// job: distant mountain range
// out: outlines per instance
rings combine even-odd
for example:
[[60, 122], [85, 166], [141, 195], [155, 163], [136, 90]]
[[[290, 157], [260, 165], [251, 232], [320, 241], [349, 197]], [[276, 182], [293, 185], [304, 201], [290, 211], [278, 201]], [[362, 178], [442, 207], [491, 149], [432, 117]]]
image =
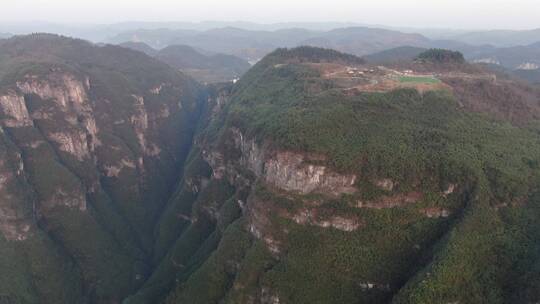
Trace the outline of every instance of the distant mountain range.
[[434, 40], [452, 40], [474, 45], [483, 45], [488, 44], [498, 47], [503, 47], [532, 44], [540, 40], [540, 29], [522, 30], [489, 30], [483, 31], [461, 30], [438, 28], [423, 28], [395, 27], [376, 24], [369, 24], [353, 22], [290, 22], [265, 24], [241, 21], [235, 21], [231, 22], [223, 21], [181, 22], [150, 22], [130, 21], [112, 24], [62, 24], [47, 22], [28, 22], [18, 23], [0, 22], [0, 32], [8, 32], [16, 35], [37, 32], [47, 32], [86, 39], [95, 42], [103, 42], [123, 33], [144, 29], [149, 30], [167, 29], [174, 30], [183, 30], [200, 32], [229, 27], [252, 31], [274, 31], [298, 28], [314, 31], [330, 31], [335, 29], [355, 27], [366, 27], [383, 29], [408, 33], [417, 33]]
[[[510, 69], [534, 69], [540, 62], [540, 43], [502, 48], [487, 44], [475, 44], [462, 42], [458, 40], [440, 40], [430, 39], [422, 35], [378, 28], [360, 27], [341, 28], [328, 31], [316, 31], [304, 29], [285, 29], [274, 31], [253, 31], [237, 28], [228, 27], [200, 32], [191, 30], [173, 30], [169, 29], [139, 30], [124, 32], [107, 41], [113, 43], [121, 43], [126, 41], [137, 42], [143, 42], [155, 48], [161, 48], [171, 45], [186, 45], [215, 52], [235, 55], [250, 61], [256, 61], [273, 50], [280, 47], [293, 47], [302, 45], [329, 48], [357, 55], [363, 56], [401, 47], [410, 47], [410, 55], [414, 55], [427, 48], [443, 48], [457, 50], [464, 53], [468, 60], [498, 64]], [[396, 53], [387, 54], [396, 61]], [[397, 49], [398, 53], [405, 51]]]
[[537, 69], [540, 64], [540, 42], [524, 46], [518, 46], [502, 48], [493, 48], [470, 58], [474, 60], [498, 64], [513, 69], [528, 70]]
[[332, 48], [357, 55], [365, 55], [387, 49], [405, 45], [429, 47], [432, 40], [418, 34], [409, 34], [396, 31], [364, 27], [355, 27], [336, 29], [329, 31], [315, 31], [304, 29], [285, 29], [274, 31], [252, 31], [229, 27], [199, 32], [188, 30], [175, 30], [165, 29], [128, 31], [114, 37], [107, 42], [119, 44], [126, 41], [143, 42], [155, 48], [162, 48], [169, 45], [182, 44], [217, 52], [236, 55], [247, 60], [257, 60], [278, 47], [291, 47], [303, 45]]
[[368, 62], [373, 63], [391, 63], [403, 61], [409, 61], [414, 59], [420, 54], [426, 50], [425, 48], [406, 46], [402, 46], [404, 47], [399, 47], [383, 51], [365, 56], [364, 57]]
[[449, 37], [451, 39], [471, 44], [478, 45], [488, 44], [499, 47], [504, 47], [520, 45], [528, 45], [540, 41], [540, 29], [534, 29], [532, 30], [497, 30], [487, 31], [471, 32]]
[[214, 53], [184, 45], [172, 45], [160, 50], [157, 50], [146, 44], [141, 42], [128, 42], [120, 44], [121, 46], [142, 52], [159, 60], [167, 64], [172, 67], [180, 70], [201, 82], [211, 83], [231, 81], [243, 75], [251, 66], [247, 61], [235, 56], [218, 53]]
[[[293, 23], [261, 24], [246, 22], [227, 22], [210, 21], [201, 23], [178, 22], [129, 22], [107, 25], [64, 25], [40, 22], [15, 24], [0, 23], [0, 32], [19, 34], [31, 32], [50, 32], [77, 37], [97, 42], [103, 42], [115, 44], [131, 43], [131, 48], [145, 47], [137, 43], [147, 44], [151, 49], [137, 49], [151, 56], [156, 56], [156, 51], [172, 45], [180, 45], [189, 46], [205, 56], [220, 54], [233, 55], [253, 64], [275, 49], [284, 47], [309, 46], [330, 48], [360, 56], [376, 54], [375, 61], [384, 60], [385, 55], [395, 60], [403, 56], [405, 60], [427, 48], [442, 48], [461, 51], [469, 61], [499, 65], [528, 79], [534, 79], [540, 64], [540, 29], [519, 31], [513, 30], [474, 31], [436, 29], [393, 28], [382, 26], [370, 26], [354, 23]], [[218, 79], [228, 78], [236, 73], [229, 70], [218, 77]], [[0, 38], [10, 36], [7, 34], [0, 34]], [[392, 49], [392, 53], [379, 53]], [[211, 79], [200, 79], [204, 82]]]

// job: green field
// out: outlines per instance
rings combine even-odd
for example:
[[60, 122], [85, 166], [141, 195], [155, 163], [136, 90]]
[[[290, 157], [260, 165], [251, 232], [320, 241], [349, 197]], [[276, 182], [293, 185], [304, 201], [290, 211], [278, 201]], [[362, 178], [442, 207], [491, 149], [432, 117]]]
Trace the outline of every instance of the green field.
[[402, 76], [398, 78], [401, 83], [424, 83], [433, 84], [440, 83], [440, 80], [436, 78], [432, 77], [424, 77], [406, 76]]

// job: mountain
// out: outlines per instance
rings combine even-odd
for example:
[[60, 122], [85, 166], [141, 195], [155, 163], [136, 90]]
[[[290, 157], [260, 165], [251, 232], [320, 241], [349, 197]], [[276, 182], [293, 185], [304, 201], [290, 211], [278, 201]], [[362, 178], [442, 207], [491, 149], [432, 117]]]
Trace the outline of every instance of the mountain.
[[121, 43], [127, 41], [142, 41], [156, 48], [161, 48], [167, 45], [179, 44], [221, 53], [232, 54], [250, 61], [257, 60], [278, 47], [291, 47], [305, 45], [328, 47], [360, 55], [365, 55], [371, 53], [405, 45], [418, 46], [429, 46], [429, 39], [417, 34], [407, 34], [395, 31], [363, 27], [342, 28], [328, 31], [315, 31], [297, 28], [284, 29], [273, 31], [253, 31], [236, 28], [226, 27], [196, 33], [192, 32], [167, 30], [143, 30], [127, 32], [113, 38], [108, 42], [115, 43]]
[[274, 31], [292, 28], [301, 28], [314, 31], [326, 31], [338, 28], [357, 26], [365, 26], [364, 24], [345, 22], [296, 22], [274, 23], [268, 24], [240, 21], [213, 21], [191, 22], [146, 22], [137, 20], [110, 24], [68, 23], [40, 22], [33, 21], [31, 22], [4, 22], [0, 21], [0, 31], [7, 32], [19, 35], [24, 35], [37, 32], [45, 32], [58, 34], [75, 37], [92, 41], [96, 43], [101, 42], [105, 42], [117, 35], [127, 32], [137, 31], [142, 29], [147, 30], [161, 30], [165, 29], [174, 30], [181, 30], [199, 32], [222, 28], [237, 28], [252, 31]]
[[144, 43], [140, 42], [126, 42], [119, 45], [121, 46], [142, 52], [163, 62], [176, 69], [180, 70], [184, 73], [203, 83], [207, 83], [228, 82], [238, 78], [246, 72], [251, 66], [248, 62], [235, 56], [209, 52], [183, 45], [172, 45], [158, 51]]
[[[113, 45], [100, 45], [53, 35], [38, 34], [0, 40], [0, 269], [0, 299], [7, 303], [167, 304], [308, 303], [534, 303], [539, 301], [540, 217], [540, 90], [464, 61], [461, 53], [431, 49], [418, 54], [416, 60], [374, 64], [362, 58], [334, 50], [306, 46], [272, 51], [234, 83], [202, 86], [168, 65], [141, 52]], [[200, 56], [184, 49], [187, 55], [195, 62]]]
[[36, 34], [28, 36], [19, 36], [0, 42], [0, 149], [1, 156], [0, 219], [0, 298], [7, 303], [116, 303], [135, 291], [146, 280], [153, 267], [154, 227], [180, 175], [191, 144], [199, 114], [207, 97], [199, 85], [187, 77], [166, 65], [141, 53], [115, 46], [98, 47], [87, 42], [53, 35]]
[[[473, 61], [499, 63], [510, 69], [524, 68], [529, 69], [538, 64], [538, 47], [537, 43], [540, 39], [536, 31], [523, 31], [463, 33], [462, 32], [446, 35], [444, 40], [430, 39], [419, 34], [402, 32], [380, 28], [358, 27], [339, 28], [326, 31], [317, 31], [298, 28], [283, 29], [274, 31], [250, 30], [228, 27], [207, 30], [199, 32], [195, 31], [158, 29], [152, 30], [137, 30], [121, 34], [109, 41], [116, 43], [127, 41], [142, 41], [157, 48], [175, 44], [186, 45], [219, 53], [231, 54], [252, 62], [255, 62], [276, 48], [285, 47], [292, 47], [304, 45], [329, 48], [362, 56], [402, 47], [452, 49], [463, 53], [467, 59]], [[512, 42], [498, 36], [506, 36], [517, 40]], [[498, 45], [492, 41], [502, 41]]]
[[185, 37], [196, 36], [199, 32], [194, 30], [170, 29], [150, 29], [130, 30], [122, 32], [106, 40], [106, 42], [114, 44], [119, 44], [127, 42], [142, 42], [156, 49], [160, 49], [175, 43], [176, 40]]
[[404, 61], [411, 61], [418, 57], [417, 56], [428, 49], [416, 47], [404, 46], [370, 54], [363, 57], [369, 62], [378, 64], [393, 63]]
[[[182, 198], [189, 197], [195, 207], [191, 209], [192, 222], [178, 231], [176, 247], [160, 267], [161, 274], [175, 272], [178, 284], [165, 303], [495, 303], [537, 302], [539, 276], [535, 269], [540, 259], [538, 248], [540, 227], [534, 219], [540, 215], [538, 188], [540, 181], [538, 126], [528, 125], [540, 117], [538, 92], [510, 81], [497, 79], [479, 67], [460, 62], [434, 61], [411, 64], [406, 76], [394, 67], [379, 68], [365, 64], [361, 59], [329, 50], [304, 47], [290, 50], [280, 49], [267, 56], [253, 67], [230, 92], [230, 96], [215, 104], [207, 124], [197, 139], [199, 155], [193, 158], [193, 167], [206, 163], [210, 171], [202, 174], [190, 170], [184, 177], [186, 183], [175, 204], [162, 219], [172, 224], [178, 210], [187, 210]], [[128, 303], [148, 303], [148, 296], [159, 292], [159, 280], [156, 275]], [[211, 218], [211, 232], [201, 228], [201, 218]], [[190, 258], [182, 248], [190, 248]]]
[[429, 45], [430, 40], [418, 34], [407, 34], [396, 31], [382, 29], [361, 27], [355, 27], [351, 28], [335, 29], [311, 39], [304, 40], [299, 44], [305, 45], [330, 48], [358, 55], [364, 55], [397, 47], [404, 46], [415, 46], [423, 47]]
[[490, 62], [498, 64], [510, 69], [515, 70], [519, 69], [524, 70], [531, 70], [538, 69], [540, 64], [540, 43], [530, 44], [531, 45], [500, 48], [495, 48], [491, 50], [482, 52], [474, 56], [470, 56], [470, 60], [482, 62]]
[[535, 29], [531, 30], [498, 30], [484, 31], [470, 32], [453, 36], [450, 39], [464, 42], [469, 44], [478, 45], [489, 44], [500, 47], [506, 47], [522, 45], [528, 45], [540, 41], [540, 29]]
[[125, 42], [118, 45], [125, 48], [127, 48], [141, 52], [146, 54], [149, 56], [153, 57], [157, 55], [158, 52], [159, 51], [142, 42]]
[[202, 82], [209, 82], [207, 83], [229, 81], [238, 78], [246, 72], [250, 68], [250, 64], [246, 61], [233, 55], [218, 54], [208, 55], [203, 54], [191, 47], [183, 45], [172, 45], [161, 50], [154, 56], [158, 59], [168, 64], [173, 67], [181, 70], [187, 74]]
[[524, 69], [513, 70], [512, 73], [513, 75], [526, 81], [533, 84], [540, 84], [540, 69], [534, 69], [530, 70]]
[[187, 45], [219, 53], [230, 54], [237, 56], [249, 61], [255, 61], [259, 59], [276, 48], [282, 46], [295, 46], [303, 39], [314, 36], [318, 32], [301, 29], [285, 29], [274, 31], [250, 31], [231, 27], [208, 30], [192, 37], [181, 37], [175, 40], [175, 44]]

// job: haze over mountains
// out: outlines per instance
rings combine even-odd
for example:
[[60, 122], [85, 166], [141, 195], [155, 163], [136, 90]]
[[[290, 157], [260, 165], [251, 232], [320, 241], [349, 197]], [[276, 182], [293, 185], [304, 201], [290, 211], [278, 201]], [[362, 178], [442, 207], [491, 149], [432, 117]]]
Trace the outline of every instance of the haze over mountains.
[[0, 24], [0, 54], [0, 304], [532, 304], [540, 301], [540, 31], [475, 31], [398, 28], [351, 23], [290, 23], [260, 24], [245, 22], [127, 22], [108, 25], [67, 25], [47, 23]]
[[237, 79], [247, 71], [251, 66], [247, 61], [235, 56], [217, 53], [213, 53], [203, 50], [198, 50], [192, 47], [185, 45], [171, 45], [159, 50], [157, 50], [142, 42], [126, 42], [119, 45], [142, 52], [186, 73], [200, 82], [207, 83], [228, 82]]
[[[210, 21], [201, 23], [178, 22], [129, 22], [107, 25], [67, 25], [48, 23], [0, 23], [0, 32], [19, 34], [34, 32], [52, 32], [87, 39], [95, 42], [119, 44], [129, 42], [144, 43], [156, 50], [175, 45], [191, 46], [199, 53], [233, 55], [253, 64], [273, 50], [280, 47], [294, 47], [303, 45], [330, 48], [362, 56], [401, 47], [430, 48], [443, 48], [456, 50], [462, 52], [468, 60], [497, 65], [527, 80], [535, 81], [540, 57], [537, 44], [540, 40], [540, 30], [514, 30], [470, 31], [458, 30], [397, 28], [349, 23], [290, 23], [260, 24], [248, 22], [217, 22]], [[245, 68], [222, 71], [217, 78], [202, 80], [211, 82], [232, 78], [237, 74], [241, 75]], [[9, 34], [0, 34], [0, 38], [7, 38]], [[153, 51], [147, 48], [146, 53]], [[394, 54], [400, 56], [395, 49]]]
[[[49, 34], [36, 34], [0, 40], [0, 267], [0, 294], [9, 304], [118, 303], [131, 304], [300, 303], [346, 304], [355, 303], [529, 303], [538, 301], [539, 224], [540, 150], [540, 89], [497, 75], [483, 65], [467, 63], [460, 52], [436, 49], [421, 52], [416, 58], [373, 64], [358, 56], [310, 46], [275, 50], [258, 62], [235, 84], [201, 85], [170, 65], [199, 66], [217, 57], [183, 46], [172, 46], [155, 52], [141, 44], [120, 46], [101, 45]], [[392, 50], [381, 57], [391, 58]]]

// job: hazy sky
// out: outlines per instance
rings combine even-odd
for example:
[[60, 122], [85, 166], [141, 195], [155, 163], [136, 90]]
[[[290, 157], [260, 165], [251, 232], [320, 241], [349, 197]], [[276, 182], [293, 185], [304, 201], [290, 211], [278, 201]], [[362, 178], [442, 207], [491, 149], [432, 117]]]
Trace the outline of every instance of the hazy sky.
[[37, 21], [100, 23], [115, 23], [129, 20], [146, 21], [200, 21], [211, 20], [236, 21], [240, 20], [267, 23], [295, 21], [300, 22], [342, 21], [397, 26], [463, 28], [506, 28], [511, 29], [540, 28], [540, 0], [324, 0], [148, 0], [0, 0], [2, 11], [2, 21]]

